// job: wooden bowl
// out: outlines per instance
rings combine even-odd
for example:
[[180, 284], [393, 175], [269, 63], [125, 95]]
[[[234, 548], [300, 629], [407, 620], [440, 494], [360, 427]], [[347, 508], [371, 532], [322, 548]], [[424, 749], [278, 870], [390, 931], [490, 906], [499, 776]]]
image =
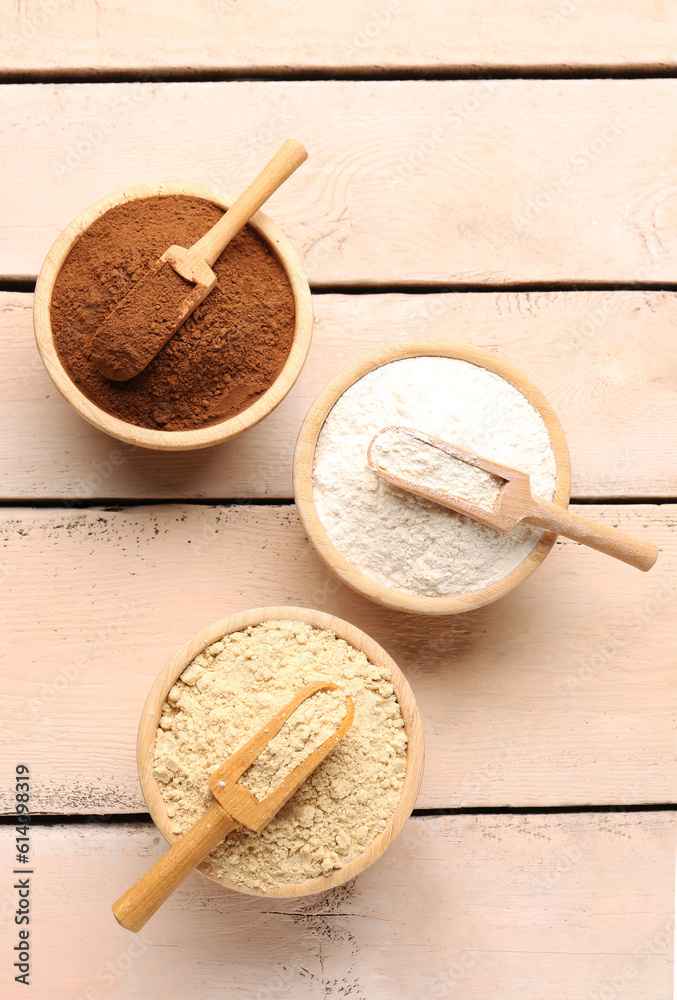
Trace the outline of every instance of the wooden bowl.
[[223, 636], [269, 620], [293, 620], [331, 631], [354, 647], [364, 652], [372, 663], [389, 668], [396, 697], [400, 706], [408, 741], [405, 780], [399, 804], [383, 831], [362, 854], [330, 875], [272, 887], [261, 890], [237, 885], [208, 871], [204, 863], [197, 871], [229, 888], [246, 894], [267, 897], [295, 897], [313, 894], [333, 888], [357, 876], [376, 860], [396, 838], [413, 810], [421, 784], [424, 761], [424, 745], [422, 725], [416, 701], [407, 681], [391, 657], [372, 639], [354, 626], [332, 615], [305, 608], [280, 606], [260, 608], [232, 615], [210, 626], [198, 634], [173, 655], [154, 683], [142, 712], [138, 736], [137, 757], [141, 787], [153, 821], [167, 841], [174, 843], [178, 838], [172, 831], [172, 825], [153, 772], [153, 758], [156, 735], [164, 703], [171, 688], [185, 668], [200, 652]]
[[61, 233], [47, 255], [39, 274], [34, 296], [34, 329], [39, 353], [50, 377], [59, 391], [81, 416], [100, 430], [128, 444], [158, 450], [179, 451], [199, 449], [220, 443], [254, 426], [277, 406], [290, 390], [301, 371], [309, 349], [313, 324], [312, 304], [309, 286], [298, 255], [279, 228], [262, 212], [257, 212], [249, 223], [258, 234], [264, 238], [282, 265], [292, 288], [295, 306], [295, 329], [291, 350], [282, 370], [275, 381], [263, 395], [240, 414], [203, 428], [174, 432], [140, 427], [111, 415], [95, 404], [74, 384], [59, 358], [52, 335], [50, 305], [55, 281], [76, 240], [100, 217], [112, 208], [130, 201], [156, 196], [183, 195], [201, 198], [227, 210], [235, 199], [232, 195], [201, 184], [185, 182], [163, 182], [144, 184], [128, 188], [106, 197], [83, 212]]
[[372, 370], [393, 361], [420, 356], [439, 356], [467, 361], [497, 374], [515, 386], [536, 408], [545, 422], [555, 456], [557, 480], [554, 501], [566, 508], [570, 494], [570, 466], [567, 445], [558, 420], [544, 395], [521, 371], [495, 354], [468, 344], [444, 340], [423, 339], [397, 343], [369, 352], [340, 372], [315, 399], [301, 427], [295, 450], [293, 468], [294, 496], [299, 515], [308, 537], [322, 560], [343, 582], [362, 595], [384, 606], [406, 612], [425, 615], [449, 615], [477, 608], [499, 599], [528, 577], [540, 564], [553, 546], [557, 535], [547, 532], [519, 565], [501, 580], [477, 590], [447, 597], [432, 597], [409, 594], [382, 585], [363, 573], [343, 556], [332, 542], [318, 515], [312, 493], [312, 477], [315, 447], [322, 425], [336, 402], [349, 387]]

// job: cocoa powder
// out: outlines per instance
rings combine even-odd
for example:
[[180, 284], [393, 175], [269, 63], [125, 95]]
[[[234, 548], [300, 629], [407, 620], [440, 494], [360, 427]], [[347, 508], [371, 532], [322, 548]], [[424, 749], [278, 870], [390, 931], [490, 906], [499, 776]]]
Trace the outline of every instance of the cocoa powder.
[[56, 280], [51, 301], [51, 321], [56, 350], [69, 375], [81, 391], [106, 412], [139, 426], [174, 431], [197, 429], [237, 415], [257, 400], [277, 378], [291, 349], [295, 322], [293, 293], [281, 263], [261, 237], [248, 225], [233, 239], [213, 267], [218, 284], [143, 371], [125, 382], [110, 381], [99, 373], [92, 358], [93, 335], [114, 306], [122, 300], [136, 281], [147, 275], [161, 254], [173, 243], [188, 248], [222, 216], [223, 210], [209, 201], [193, 197], [173, 195], [133, 201], [115, 207], [99, 219], [76, 241]]
[[112, 311], [96, 333], [92, 343], [91, 360], [100, 373], [111, 380], [124, 381], [141, 372], [178, 329], [185, 314], [192, 312], [188, 306], [196, 286], [177, 272], [171, 263], [159, 264], [132, 286], [131, 294]]

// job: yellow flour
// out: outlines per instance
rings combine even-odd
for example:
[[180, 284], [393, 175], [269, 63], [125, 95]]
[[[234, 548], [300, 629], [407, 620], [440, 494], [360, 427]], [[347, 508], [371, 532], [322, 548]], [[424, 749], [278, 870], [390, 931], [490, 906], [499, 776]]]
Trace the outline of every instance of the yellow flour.
[[346, 695], [341, 690], [329, 692], [318, 692], [299, 706], [238, 781], [260, 801], [273, 790], [288, 775], [337, 731], [347, 711]]
[[[304, 686], [320, 681], [333, 681], [355, 700], [355, 720], [343, 739], [260, 835], [240, 827], [212, 852], [208, 860], [212, 872], [239, 885], [259, 888], [326, 875], [360, 855], [383, 830], [400, 800], [406, 768], [406, 733], [387, 669], [373, 665], [364, 654], [330, 632], [296, 621], [266, 622], [224, 637], [195, 658], [168, 694], [155, 741], [154, 773], [177, 834], [185, 833], [213, 801], [207, 776], [258, 730]], [[281, 731], [283, 754], [286, 739], [292, 752], [282, 767], [290, 770], [307, 755], [298, 745], [307, 738], [307, 753], [319, 744], [323, 725], [335, 728], [345, 712], [345, 699], [326, 693], [324, 706], [319, 694], [309, 700], [307, 714], [300, 722], [294, 713], [292, 733]], [[239, 780], [258, 795], [276, 783], [265, 760], [258, 775], [252, 768]]]

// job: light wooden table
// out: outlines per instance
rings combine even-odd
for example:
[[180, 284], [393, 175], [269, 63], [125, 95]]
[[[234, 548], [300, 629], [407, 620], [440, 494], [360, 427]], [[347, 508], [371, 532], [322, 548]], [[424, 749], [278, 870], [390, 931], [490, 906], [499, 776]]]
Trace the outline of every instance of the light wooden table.
[[[677, 607], [677, 143], [677, 6], [660, 0], [456, 0], [312, 3], [157, 0], [122, 7], [111, 0], [30, 0], [3, 14], [0, 258], [0, 577], [3, 613], [2, 810], [10, 817], [15, 764], [30, 764], [34, 816], [30, 994], [12, 981], [14, 825], [2, 825], [0, 996], [92, 1000], [354, 997], [375, 1000], [425, 997], [598, 1000], [665, 1000], [672, 996], [675, 817], [675, 611]], [[417, 812], [392, 850], [356, 882], [313, 902], [271, 903], [234, 896], [193, 875], [137, 939], [116, 927], [108, 906], [164, 849], [145, 814], [134, 763], [135, 730], [145, 694], [168, 656], [199, 628], [233, 611], [275, 603], [307, 604], [349, 619], [381, 642], [406, 671], [427, 728], [427, 768]], [[562, 541], [538, 572], [508, 598], [485, 609], [446, 620], [422, 620], [373, 607], [330, 577], [310, 550], [291, 502], [291, 450], [302, 416], [325, 381], [368, 347], [413, 336], [452, 336], [498, 352], [522, 368], [548, 396], [564, 426], [572, 456], [574, 509], [656, 540], [662, 553], [648, 576]], [[126, 448], [85, 425], [59, 398], [40, 365], [31, 333], [31, 288], [55, 235], [83, 208], [119, 187], [179, 177], [238, 191], [288, 134], [305, 142], [311, 157], [266, 209], [299, 248], [313, 286], [317, 322], [312, 354], [294, 391], [265, 424], [210, 452], [164, 455]]]

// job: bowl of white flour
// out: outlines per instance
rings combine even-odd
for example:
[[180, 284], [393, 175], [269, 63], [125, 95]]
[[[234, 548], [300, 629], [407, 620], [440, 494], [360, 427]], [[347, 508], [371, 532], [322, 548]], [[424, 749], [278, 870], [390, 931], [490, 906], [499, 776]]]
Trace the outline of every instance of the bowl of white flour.
[[412, 427], [486, 458], [528, 472], [534, 493], [567, 507], [571, 478], [568, 451], [560, 423], [540, 390], [513, 365], [494, 354], [468, 344], [425, 340], [396, 343], [365, 355], [345, 369], [321, 392], [309, 411], [300, 432], [294, 458], [294, 491], [297, 509], [309, 539], [324, 562], [344, 582], [363, 595], [387, 607], [419, 614], [448, 615], [484, 606], [509, 592], [537, 568], [554, 544], [556, 536], [523, 524], [503, 534], [457, 513], [387, 485], [368, 467], [367, 450], [372, 437], [381, 429], [395, 424]]

